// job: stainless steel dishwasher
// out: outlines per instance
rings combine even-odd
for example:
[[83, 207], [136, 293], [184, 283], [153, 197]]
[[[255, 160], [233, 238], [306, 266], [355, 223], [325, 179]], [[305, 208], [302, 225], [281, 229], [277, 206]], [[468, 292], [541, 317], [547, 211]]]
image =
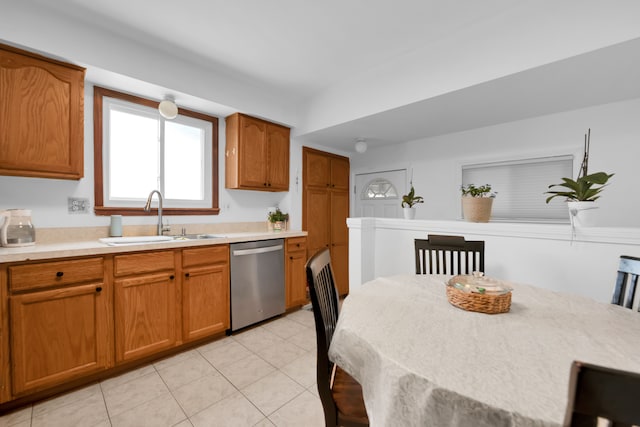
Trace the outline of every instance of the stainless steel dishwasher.
[[284, 313], [285, 309], [284, 245], [284, 239], [274, 239], [261, 241], [234, 243], [230, 245], [231, 291], [231, 330], [234, 331], [275, 316]]

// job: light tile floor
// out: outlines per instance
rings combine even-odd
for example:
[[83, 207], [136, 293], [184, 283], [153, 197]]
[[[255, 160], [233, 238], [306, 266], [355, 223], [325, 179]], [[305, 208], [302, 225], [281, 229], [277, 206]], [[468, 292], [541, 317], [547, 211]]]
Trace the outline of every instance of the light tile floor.
[[0, 427], [84, 426], [89, 427], [104, 427], [149, 426], [154, 427], [265, 426], [324, 426], [324, 417], [315, 382], [316, 344], [313, 313], [303, 309], [278, 318], [253, 328], [156, 362], [118, 376], [51, 399], [33, 404], [0, 417]]

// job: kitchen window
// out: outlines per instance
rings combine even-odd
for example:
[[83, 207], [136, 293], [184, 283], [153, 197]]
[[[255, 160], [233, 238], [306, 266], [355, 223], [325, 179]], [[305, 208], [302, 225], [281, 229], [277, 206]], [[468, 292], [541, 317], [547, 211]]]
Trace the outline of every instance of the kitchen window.
[[566, 205], [560, 198], [552, 200], [549, 204], [545, 203], [547, 196], [548, 185], [557, 181], [564, 176], [572, 176], [573, 164], [573, 155], [561, 155], [547, 157], [523, 159], [476, 164], [470, 164], [462, 166], [462, 185], [474, 184], [478, 185], [491, 184], [492, 190], [498, 194], [493, 202], [491, 221], [565, 223], [569, 221]]
[[218, 138], [218, 118], [180, 108], [177, 118], [170, 120], [164, 119], [157, 110], [158, 102], [94, 86], [94, 135], [95, 209], [97, 215], [121, 214], [126, 215], [144, 215], [143, 207], [150, 192], [157, 189], [163, 194], [164, 212], [169, 215], [214, 215], [219, 213], [218, 202], [218, 170], [217, 166]]

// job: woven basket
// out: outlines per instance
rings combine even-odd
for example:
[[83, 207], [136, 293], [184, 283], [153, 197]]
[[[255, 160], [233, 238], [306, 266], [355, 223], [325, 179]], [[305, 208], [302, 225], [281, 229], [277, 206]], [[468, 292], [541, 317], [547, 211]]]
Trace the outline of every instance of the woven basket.
[[489, 222], [492, 208], [493, 198], [483, 197], [478, 197], [462, 196], [462, 202], [463, 216], [466, 221], [471, 222]]
[[[456, 288], [449, 283], [446, 287], [447, 300], [453, 305], [464, 310], [492, 314], [504, 313], [510, 310], [512, 292], [508, 292], [500, 294], [492, 293], [486, 293], [482, 294], [473, 292], [466, 292]], [[457, 278], [455, 276], [451, 281]]]

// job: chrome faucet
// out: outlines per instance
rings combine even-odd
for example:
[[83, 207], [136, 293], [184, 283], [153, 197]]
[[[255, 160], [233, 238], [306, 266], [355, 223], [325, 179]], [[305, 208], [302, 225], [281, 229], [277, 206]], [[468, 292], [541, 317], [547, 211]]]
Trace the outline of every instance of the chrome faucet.
[[162, 218], [163, 200], [162, 193], [158, 190], [152, 190], [147, 199], [146, 204], [143, 211], [150, 212], [151, 204], [154, 193], [158, 195], [158, 216], [157, 235], [162, 236], [164, 231], [168, 231], [171, 229], [168, 227], [164, 228]]

